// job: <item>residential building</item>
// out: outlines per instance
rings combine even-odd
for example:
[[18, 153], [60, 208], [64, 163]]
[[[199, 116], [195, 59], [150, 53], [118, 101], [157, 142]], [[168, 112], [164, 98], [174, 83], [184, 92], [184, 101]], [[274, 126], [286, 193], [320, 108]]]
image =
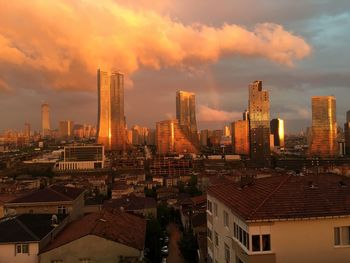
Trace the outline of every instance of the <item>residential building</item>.
[[249, 120], [250, 142], [250, 157], [253, 162], [258, 166], [268, 166], [270, 163], [270, 111], [269, 92], [262, 89], [262, 81], [255, 81], [249, 85]]
[[64, 139], [68, 139], [73, 137], [73, 128], [74, 124], [73, 121], [72, 121], [66, 120], [68, 121], [60, 121], [59, 124], [59, 132], [60, 138]]
[[337, 131], [336, 112], [336, 98], [333, 96], [316, 96], [312, 98], [312, 139], [309, 151], [309, 155], [312, 157], [322, 157], [320, 158], [334, 157], [338, 155]]
[[145, 246], [146, 224], [146, 220], [128, 213], [123, 212], [113, 213], [102, 210], [101, 212], [88, 214], [81, 218], [72, 222], [45, 248], [40, 254], [40, 263], [65, 262], [73, 263], [92, 262], [102, 262], [106, 263], [123, 262], [141, 262], [143, 258], [143, 251]]
[[39, 263], [38, 255], [43, 248], [48, 244], [67, 223], [67, 219], [66, 215], [36, 214], [23, 214], [15, 216], [4, 218], [0, 220], [0, 262], [9, 263]]
[[34, 191], [28, 194], [19, 197], [4, 204], [5, 211], [5, 215], [10, 216], [16, 214], [70, 214], [72, 219], [79, 217], [83, 214], [84, 206], [84, 189], [60, 186], [56, 185], [52, 185], [52, 186]]
[[283, 175], [257, 179], [252, 183], [245, 184], [232, 182], [210, 187], [207, 192], [208, 262], [257, 263], [263, 262], [270, 263], [278, 262], [289, 263], [307, 263], [311, 262], [326, 263], [331, 262], [344, 263], [349, 261], [350, 245], [350, 208], [348, 204], [350, 199], [350, 178], [325, 174], [305, 176]]

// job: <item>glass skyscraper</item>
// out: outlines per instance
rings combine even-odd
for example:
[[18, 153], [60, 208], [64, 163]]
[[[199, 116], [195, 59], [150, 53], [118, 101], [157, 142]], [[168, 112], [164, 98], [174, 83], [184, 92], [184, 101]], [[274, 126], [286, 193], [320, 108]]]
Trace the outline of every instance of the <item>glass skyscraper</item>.
[[312, 98], [312, 136], [311, 143], [309, 152], [310, 156], [319, 157], [333, 157], [338, 155], [337, 131], [336, 112], [336, 98], [333, 96], [316, 96]]
[[42, 135], [45, 136], [50, 136], [51, 125], [50, 124], [50, 109], [48, 104], [47, 103], [43, 103], [41, 106], [41, 117], [42, 127]]
[[195, 94], [190, 92], [181, 91], [177, 91], [176, 96], [176, 118], [179, 120], [179, 124], [188, 126], [191, 132], [196, 133], [197, 133], [196, 114], [195, 98]]

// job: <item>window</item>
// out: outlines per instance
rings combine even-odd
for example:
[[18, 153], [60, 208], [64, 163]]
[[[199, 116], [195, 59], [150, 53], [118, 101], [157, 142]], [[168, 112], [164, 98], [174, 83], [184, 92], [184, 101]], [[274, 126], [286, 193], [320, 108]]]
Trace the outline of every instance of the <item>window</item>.
[[214, 210], [214, 216], [216, 216], [217, 218], [218, 214], [218, 207], [217, 203], [214, 203], [213, 212]]
[[229, 227], [229, 216], [227, 212], [225, 210], [224, 213], [224, 225], [225, 227]]
[[218, 246], [219, 246], [219, 239], [218, 234], [215, 230], [215, 245]]
[[337, 246], [346, 245], [350, 245], [350, 226], [345, 226], [341, 227], [335, 227], [334, 230], [334, 244]]
[[207, 231], [207, 235], [209, 240], [212, 240], [212, 229], [211, 231], [208, 227]]
[[255, 253], [255, 251], [260, 251], [260, 235], [252, 235], [252, 249]]
[[79, 259], [79, 262], [82, 263], [91, 263], [92, 262], [90, 258], [82, 258], [84, 259]]
[[253, 252], [266, 251], [271, 251], [271, 238], [269, 234], [265, 234], [261, 235], [252, 235], [252, 250]]
[[263, 251], [269, 251], [271, 250], [270, 241], [270, 235], [266, 234], [267, 235], [262, 235], [262, 247]]
[[234, 231], [234, 235], [235, 239], [241, 243], [242, 245], [248, 249], [249, 249], [249, 234], [237, 224], [234, 221], [233, 227]]
[[66, 207], [64, 206], [58, 206], [58, 210], [57, 208], [58, 214], [66, 214], [67, 210], [66, 212]]
[[16, 244], [16, 254], [29, 254], [29, 244]]
[[212, 202], [208, 200], [207, 203], [207, 207], [209, 212], [212, 213]]
[[230, 262], [230, 250], [229, 246], [225, 243], [224, 248], [225, 246], [225, 258], [226, 262]]

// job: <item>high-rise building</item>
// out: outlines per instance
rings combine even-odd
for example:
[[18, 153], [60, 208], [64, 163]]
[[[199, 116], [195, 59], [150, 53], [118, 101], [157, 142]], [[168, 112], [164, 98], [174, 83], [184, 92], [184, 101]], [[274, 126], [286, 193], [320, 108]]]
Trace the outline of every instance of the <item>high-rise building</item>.
[[175, 153], [179, 154], [188, 153], [197, 153], [198, 151], [197, 146], [194, 142], [193, 136], [197, 136], [197, 134], [193, 134], [190, 130], [188, 126], [181, 126], [178, 120], [164, 120], [166, 121], [157, 122], [156, 127], [156, 142], [158, 154], [162, 154]]
[[233, 122], [232, 125], [232, 142], [233, 150], [235, 154], [244, 155], [249, 155], [249, 124], [248, 120], [238, 120], [240, 121]]
[[345, 153], [346, 155], [350, 155], [350, 122], [348, 122], [344, 124], [344, 129], [345, 145]]
[[270, 127], [271, 133], [273, 137], [273, 144], [275, 147], [279, 147], [283, 148], [285, 146], [285, 142], [284, 135], [285, 135], [284, 128], [284, 120], [278, 118], [276, 119], [272, 119], [270, 123]]
[[31, 134], [31, 127], [30, 123], [26, 122], [24, 125], [24, 137], [26, 138], [30, 138]]
[[223, 131], [223, 136], [230, 137], [231, 135], [231, 129], [229, 125], [225, 125]]
[[249, 120], [249, 111], [247, 110], [245, 110], [242, 115], [243, 115], [243, 120]]
[[124, 150], [126, 142], [125, 122], [124, 109], [124, 78], [123, 74], [118, 72], [108, 73], [99, 69], [97, 72], [98, 100], [98, 143], [103, 144], [107, 150]]
[[348, 112], [347, 110], [346, 117], [346, 122], [349, 123], [350, 121], [350, 109]]
[[197, 133], [196, 115], [195, 98], [195, 94], [190, 92], [181, 91], [177, 91], [176, 96], [176, 117], [179, 121], [179, 125], [183, 126], [185, 125], [189, 127], [190, 131], [194, 133]]
[[48, 104], [47, 103], [43, 103], [41, 106], [41, 114], [42, 132], [42, 136], [50, 136], [51, 125], [50, 124], [50, 109]]
[[325, 157], [333, 157], [338, 155], [337, 131], [336, 112], [336, 100], [334, 96], [316, 96], [312, 98], [312, 138], [309, 152], [310, 156]]
[[68, 138], [73, 137], [73, 121], [69, 121], [69, 120], [67, 121], [60, 121], [59, 124], [59, 134], [60, 138]]
[[209, 137], [209, 130], [207, 129], [203, 130], [201, 130], [200, 133], [200, 145], [203, 146], [207, 146]]
[[270, 161], [270, 110], [269, 95], [268, 91], [262, 89], [262, 81], [255, 81], [249, 85], [249, 125], [250, 147], [250, 157], [253, 162], [257, 165], [269, 165]]

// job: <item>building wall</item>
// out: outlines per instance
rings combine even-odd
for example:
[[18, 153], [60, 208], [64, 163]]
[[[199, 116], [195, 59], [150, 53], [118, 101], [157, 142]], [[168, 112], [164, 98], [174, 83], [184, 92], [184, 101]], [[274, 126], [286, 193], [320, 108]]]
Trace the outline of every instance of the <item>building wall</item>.
[[76, 240], [62, 246], [49, 251], [45, 252], [39, 256], [40, 259], [40, 263], [51, 263], [52, 260], [63, 260], [63, 262], [76, 263], [80, 263], [79, 259], [90, 259], [94, 262], [114, 263], [119, 261], [120, 256], [140, 258], [142, 252], [134, 248], [129, 247], [125, 245], [111, 241], [92, 235], [89, 235]]
[[233, 149], [235, 154], [245, 155], [249, 155], [249, 124], [247, 120], [241, 120], [232, 123], [232, 141]]
[[[208, 253], [213, 258], [213, 262], [225, 262], [224, 246], [225, 242], [230, 248], [230, 262], [236, 263], [236, 257], [240, 258], [244, 263], [296, 263], [309, 263], [311, 262], [324, 263], [334, 262], [341, 263], [349, 262], [350, 246], [334, 246], [334, 227], [350, 226], [350, 217], [307, 220], [297, 220], [257, 223], [248, 223], [233, 213], [230, 209], [213, 197], [208, 196], [208, 200], [212, 202], [212, 212], [207, 212], [207, 228], [212, 230], [212, 240], [208, 242]], [[252, 252], [252, 248], [251, 235], [261, 235], [263, 234], [270, 234], [271, 240], [271, 251], [265, 252]], [[238, 242], [233, 238], [234, 234], [233, 226], [233, 222], [249, 233], [249, 244], [250, 250], [246, 249]], [[224, 226], [224, 210], [228, 212], [229, 216], [229, 228]], [[219, 236], [219, 245], [215, 246], [215, 231]], [[217, 204], [217, 216], [215, 216], [214, 202]]]
[[29, 254], [16, 254], [16, 249], [15, 244], [0, 244], [0, 262], [3, 263], [37, 263], [38, 259], [37, 255], [39, 251], [39, 247], [38, 243], [29, 243]]

